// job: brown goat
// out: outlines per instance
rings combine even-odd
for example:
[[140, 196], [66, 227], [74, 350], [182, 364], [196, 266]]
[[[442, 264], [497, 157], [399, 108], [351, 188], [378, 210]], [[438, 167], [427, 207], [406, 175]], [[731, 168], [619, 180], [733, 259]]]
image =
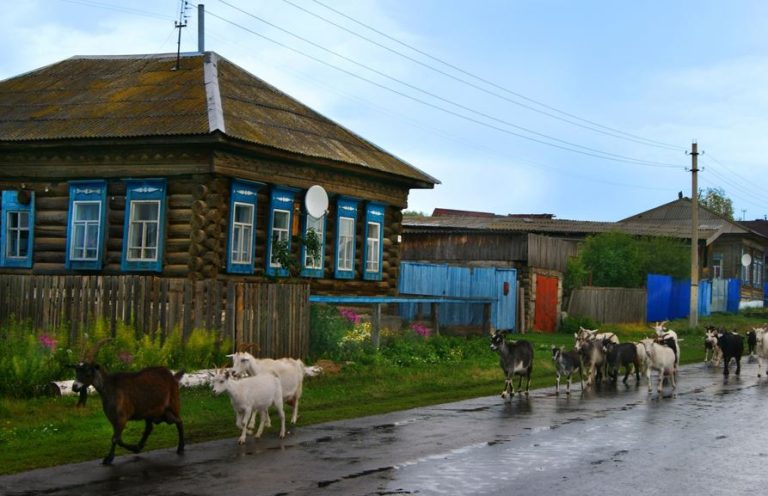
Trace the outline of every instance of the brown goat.
[[[113, 427], [113, 432], [111, 449], [101, 463], [108, 465], [113, 462], [116, 444], [135, 453], [141, 451], [153, 429], [153, 425], [163, 422], [176, 424], [178, 435], [178, 444], [177, 453], [181, 454], [184, 449], [183, 423], [180, 414], [180, 405], [179, 382], [184, 372], [173, 373], [165, 367], [149, 367], [137, 372], [110, 374], [99, 365], [92, 362], [82, 362], [75, 366], [76, 378], [73, 388], [76, 392], [93, 385], [101, 397], [104, 412]], [[134, 445], [123, 443], [121, 436], [128, 420], [145, 420], [145, 428], [139, 443]]]

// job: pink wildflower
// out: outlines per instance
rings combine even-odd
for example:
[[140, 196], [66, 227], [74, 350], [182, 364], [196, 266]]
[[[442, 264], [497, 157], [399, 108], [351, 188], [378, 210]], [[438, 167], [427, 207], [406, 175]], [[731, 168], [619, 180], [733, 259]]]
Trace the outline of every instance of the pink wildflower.
[[42, 334], [38, 339], [40, 344], [44, 347], [51, 351], [55, 350], [57, 342], [54, 338], [46, 334]]
[[421, 336], [425, 338], [427, 338], [428, 337], [430, 333], [430, 329], [424, 325], [420, 323], [416, 322], [412, 323], [411, 322], [410, 328], [415, 332]]
[[352, 310], [347, 308], [343, 308], [339, 310], [342, 317], [343, 317], [349, 321], [354, 324], [358, 324], [361, 320], [361, 316]]
[[124, 364], [128, 365], [128, 364], [132, 363], [134, 357], [133, 356], [130, 352], [126, 351], [122, 351], [118, 353], [118, 359]]

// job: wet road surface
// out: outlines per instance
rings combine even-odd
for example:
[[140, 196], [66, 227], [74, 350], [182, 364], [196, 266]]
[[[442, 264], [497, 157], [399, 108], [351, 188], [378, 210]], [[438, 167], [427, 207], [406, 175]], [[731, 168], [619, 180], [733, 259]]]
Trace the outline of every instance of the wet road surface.
[[100, 460], [0, 477], [0, 494], [9, 496], [34, 495], [160, 495], [164, 496], [309, 495], [338, 494], [363, 495], [443, 494], [448, 495], [584, 495], [607, 493], [662, 495], [738, 495], [762, 491], [768, 459], [768, 430], [762, 420], [768, 412], [768, 379], [757, 382], [755, 364], [744, 364], [741, 379], [734, 376], [725, 384], [721, 373], [699, 364], [682, 368], [676, 397], [657, 398], [655, 391], [649, 397], [643, 377], [640, 387], [608, 386], [581, 394], [577, 384], [571, 397], [555, 396], [553, 388], [538, 390], [505, 404], [499, 397], [488, 397], [345, 421], [298, 427], [281, 442], [271, 428], [260, 441], [249, 438], [245, 446], [237, 446], [233, 417], [221, 420], [233, 423], [232, 439], [188, 445], [186, 454], [178, 457], [173, 449], [117, 457], [113, 467], [101, 467]]

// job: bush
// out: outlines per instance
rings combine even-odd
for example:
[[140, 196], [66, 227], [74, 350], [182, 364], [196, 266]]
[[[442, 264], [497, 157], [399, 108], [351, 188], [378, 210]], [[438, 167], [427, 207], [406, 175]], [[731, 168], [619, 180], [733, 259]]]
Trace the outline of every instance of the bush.
[[[64, 328], [53, 332], [34, 332], [29, 324], [10, 321], [0, 327], [0, 395], [23, 398], [46, 394], [49, 382], [72, 378], [72, 371], [68, 366], [76, 363], [82, 359], [85, 351], [93, 349], [94, 344], [111, 337], [105, 321], [97, 322], [88, 328], [77, 343], [68, 344], [68, 332]], [[192, 332], [186, 344], [182, 343], [181, 332], [177, 329], [164, 338], [160, 334], [137, 336], [136, 330], [127, 325], [118, 323], [114, 337], [102, 343], [95, 359], [109, 371], [131, 371], [154, 365], [163, 365], [173, 369], [197, 370], [225, 362], [225, 356], [231, 348], [231, 343], [228, 339], [218, 343], [216, 333], [199, 329]]]
[[569, 334], [577, 333], [581, 327], [588, 329], [597, 329], [601, 326], [599, 323], [588, 317], [582, 316], [567, 316], [561, 323], [559, 330], [560, 333]]
[[311, 306], [310, 323], [310, 346], [309, 351], [310, 357], [314, 359], [325, 358], [333, 360], [337, 360], [341, 358], [340, 344], [342, 339], [353, 327], [351, 322], [342, 316], [336, 307], [328, 305], [323, 305], [315, 304]]

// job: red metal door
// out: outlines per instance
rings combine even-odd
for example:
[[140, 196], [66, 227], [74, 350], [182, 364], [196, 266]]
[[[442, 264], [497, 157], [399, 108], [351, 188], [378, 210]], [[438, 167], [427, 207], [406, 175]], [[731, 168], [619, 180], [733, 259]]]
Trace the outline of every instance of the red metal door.
[[555, 277], [549, 277], [540, 275], [536, 275], [536, 293], [534, 323], [534, 329], [547, 332], [555, 332], [557, 325], [557, 311], [558, 279]]

